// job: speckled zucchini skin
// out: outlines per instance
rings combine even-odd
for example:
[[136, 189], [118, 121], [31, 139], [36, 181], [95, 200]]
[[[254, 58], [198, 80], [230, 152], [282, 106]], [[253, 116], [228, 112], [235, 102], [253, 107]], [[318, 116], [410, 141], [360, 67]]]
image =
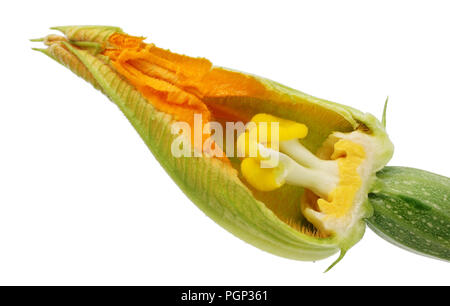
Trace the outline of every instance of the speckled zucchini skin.
[[411, 251], [424, 255], [450, 261], [450, 179], [445, 177], [418, 169], [402, 167], [386, 167], [381, 171], [377, 173], [377, 181], [369, 196], [369, 200], [374, 209], [374, 215], [366, 220], [370, 228], [383, 238], [396, 245]]

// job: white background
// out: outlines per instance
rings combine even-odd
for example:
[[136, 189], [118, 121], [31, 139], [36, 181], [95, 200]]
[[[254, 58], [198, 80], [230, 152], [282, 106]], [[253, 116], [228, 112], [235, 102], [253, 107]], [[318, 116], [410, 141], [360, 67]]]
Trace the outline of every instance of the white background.
[[330, 273], [321, 273], [335, 258], [313, 263], [288, 260], [263, 252], [239, 240], [215, 224], [191, 203], [165, 173], [118, 109], [91, 86], [42, 54], [30, 51], [34, 44], [26, 40], [51, 33], [49, 26], [77, 24], [103, 24], [120, 26], [130, 34], [143, 35], [159, 46], [190, 55], [207, 57], [215, 64], [261, 75], [316, 96], [349, 105], [380, 116], [385, 98], [389, 95], [388, 131], [396, 147], [395, 155], [390, 164], [416, 167], [450, 176], [449, 152], [450, 74], [450, 6], [444, 1], [215, 1], [41, 1], [9, 1], [3, 5], [0, 14], [1, 31], [0, 166], [0, 284], [116, 284], [239, 285], [450, 284], [450, 267], [448, 263], [415, 255], [389, 244], [368, 230], [365, 236]]

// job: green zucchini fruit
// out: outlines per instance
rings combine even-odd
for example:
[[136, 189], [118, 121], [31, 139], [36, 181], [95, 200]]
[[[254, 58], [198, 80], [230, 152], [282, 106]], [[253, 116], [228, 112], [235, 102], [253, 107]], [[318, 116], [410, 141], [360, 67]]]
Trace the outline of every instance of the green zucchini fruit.
[[450, 178], [414, 168], [400, 167], [393, 167], [389, 166], [378, 172], [376, 181], [372, 190], [368, 195], [370, 203], [374, 210], [372, 217], [366, 219], [368, 226], [381, 237], [394, 244], [415, 253], [448, 261], [450, 260]]

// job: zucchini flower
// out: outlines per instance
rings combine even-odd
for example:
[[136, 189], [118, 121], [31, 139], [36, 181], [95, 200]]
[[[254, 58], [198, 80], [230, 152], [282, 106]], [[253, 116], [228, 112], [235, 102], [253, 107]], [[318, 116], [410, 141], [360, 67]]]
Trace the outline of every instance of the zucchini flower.
[[370, 218], [373, 210], [367, 199], [376, 179], [375, 173], [385, 166], [393, 154], [393, 146], [382, 124], [374, 116], [343, 105], [316, 98], [261, 77], [213, 66], [209, 60], [177, 54], [145, 42], [145, 38], [125, 34], [120, 28], [103, 26], [66, 26], [54, 28], [64, 35], [50, 35], [36, 41], [43, 41], [48, 48], [37, 49], [68, 68], [98, 89], [117, 105], [135, 128], [161, 165], [189, 198], [209, 217], [236, 236], [261, 249], [283, 257], [300, 260], [320, 260], [341, 251], [340, 260], [348, 249], [362, 238], [365, 228], [364, 218]]

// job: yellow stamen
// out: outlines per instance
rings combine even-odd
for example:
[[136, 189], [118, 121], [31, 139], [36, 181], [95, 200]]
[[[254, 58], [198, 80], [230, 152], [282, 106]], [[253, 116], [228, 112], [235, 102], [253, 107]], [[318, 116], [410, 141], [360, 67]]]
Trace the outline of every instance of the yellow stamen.
[[[306, 125], [292, 121], [280, 118], [267, 114], [256, 114], [250, 121], [256, 123], [258, 130], [258, 135], [259, 139], [267, 139], [267, 143], [271, 143], [273, 135], [272, 134], [272, 127], [271, 123], [278, 123], [279, 127], [278, 141], [285, 141], [295, 139], [301, 139], [307, 136], [308, 132], [308, 129]], [[267, 128], [261, 128], [261, 124], [267, 124]]]
[[281, 178], [280, 172], [283, 171], [278, 168], [261, 168], [260, 161], [254, 158], [245, 158], [241, 164], [241, 170], [244, 177], [249, 183], [251, 185], [258, 190], [263, 191], [271, 191], [276, 189], [282, 186], [285, 182]]
[[239, 136], [237, 143], [238, 149], [241, 153], [243, 155], [247, 157], [255, 157], [261, 159], [263, 159], [258, 149], [258, 143], [262, 144], [272, 149], [278, 150], [278, 142], [291, 140], [294, 139], [301, 139], [307, 136], [308, 133], [308, 129], [306, 125], [292, 121], [261, 113], [254, 116], [248, 125], [247, 131]]

